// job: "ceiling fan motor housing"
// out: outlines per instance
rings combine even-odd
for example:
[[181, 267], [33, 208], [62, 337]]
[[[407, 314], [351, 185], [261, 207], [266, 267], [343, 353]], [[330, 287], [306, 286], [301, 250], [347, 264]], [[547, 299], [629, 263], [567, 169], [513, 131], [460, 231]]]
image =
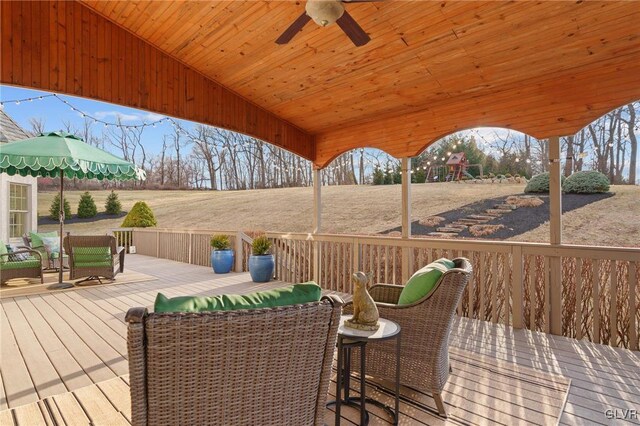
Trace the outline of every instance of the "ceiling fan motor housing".
[[344, 14], [344, 7], [340, 1], [332, 0], [308, 0], [305, 7], [307, 15], [317, 24], [323, 27], [333, 24]]

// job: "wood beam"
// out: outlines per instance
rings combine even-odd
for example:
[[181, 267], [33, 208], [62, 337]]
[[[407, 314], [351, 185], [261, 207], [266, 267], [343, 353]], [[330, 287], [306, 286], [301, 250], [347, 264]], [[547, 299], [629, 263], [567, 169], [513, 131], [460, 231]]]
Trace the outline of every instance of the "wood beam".
[[[561, 176], [561, 156], [560, 139], [557, 135], [549, 138], [549, 175], [550, 182], [549, 186], [550, 210], [550, 241], [551, 245], [560, 245], [562, 242], [562, 199]], [[551, 257], [549, 266], [550, 300], [550, 333], [558, 335], [562, 335], [562, 266], [560, 257]]]
[[[352, 149], [363, 147], [377, 148], [397, 158], [417, 156], [429, 146], [447, 135], [470, 128], [484, 126], [514, 129], [542, 140], [561, 133], [567, 135], [576, 133], [582, 128], [611, 110], [640, 98], [640, 73], [636, 73], [634, 62], [627, 57], [614, 58], [600, 63], [596, 80], [593, 76], [594, 70], [573, 69], [568, 72], [551, 75], [546, 80], [532, 80], [498, 91], [480, 94], [469, 93], [434, 104], [423, 110], [409, 113], [385, 114], [372, 121], [330, 128], [315, 135], [316, 150], [314, 163], [320, 167], [324, 167], [339, 155]], [[586, 102], [584, 96], [586, 88], [595, 96]]]
[[240, 96], [116, 24], [79, 2], [58, 1], [44, 2], [14, 1], [0, 3], [0, 60], [0, 83], [32, 88], [104, 101], [215, 126], [249, 135], [286, 149], [313, 161], [313, 136]]

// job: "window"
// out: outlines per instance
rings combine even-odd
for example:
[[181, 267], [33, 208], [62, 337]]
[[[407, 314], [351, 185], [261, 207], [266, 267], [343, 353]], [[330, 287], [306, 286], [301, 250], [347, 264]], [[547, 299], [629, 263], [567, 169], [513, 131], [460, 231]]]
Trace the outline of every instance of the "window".
[[19, 238], [25, 233], [28, 220], [28, 200], [29, 186], [10, 183], [9, 186], [9, 238]]

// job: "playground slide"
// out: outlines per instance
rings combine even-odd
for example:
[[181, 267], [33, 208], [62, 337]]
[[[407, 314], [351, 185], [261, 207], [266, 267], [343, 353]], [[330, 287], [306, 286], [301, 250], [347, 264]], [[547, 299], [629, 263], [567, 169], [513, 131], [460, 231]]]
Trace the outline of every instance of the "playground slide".
[[475, 177], [469, 173], [465, 171], [464, 170], [463, 174], [471, 179], [475, 179]]

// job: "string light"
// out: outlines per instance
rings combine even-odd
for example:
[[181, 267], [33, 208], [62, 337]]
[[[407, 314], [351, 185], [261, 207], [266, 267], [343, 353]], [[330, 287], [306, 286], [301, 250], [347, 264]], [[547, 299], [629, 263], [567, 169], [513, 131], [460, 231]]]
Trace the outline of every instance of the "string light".
[[83, 118], [87, 118], [95, 122], [103, 124], [105, 128], [111, 126], [127, 129], [135, 129], [144, 128], [147, 126], [151, 126], [156, 127], [156, 125], [167, 121], [173, 123], [174, 120], [168, 117], [163, 118], [152, 122], [133, 125], [109, 122], [95, 117], [81, 110], [59, 95], [55, 94], [50, 94], [46, 95], [42, 95], [35, 97], [7, 100], [0, 101], [0, 106], [10, 103], [14, 103], [15, 105], [19, 105], [23, 102], [32, 102], [35, 100], [43, 100], [47, 98], [54, 98], [68, 106], [70, 110], [79, 113]]

